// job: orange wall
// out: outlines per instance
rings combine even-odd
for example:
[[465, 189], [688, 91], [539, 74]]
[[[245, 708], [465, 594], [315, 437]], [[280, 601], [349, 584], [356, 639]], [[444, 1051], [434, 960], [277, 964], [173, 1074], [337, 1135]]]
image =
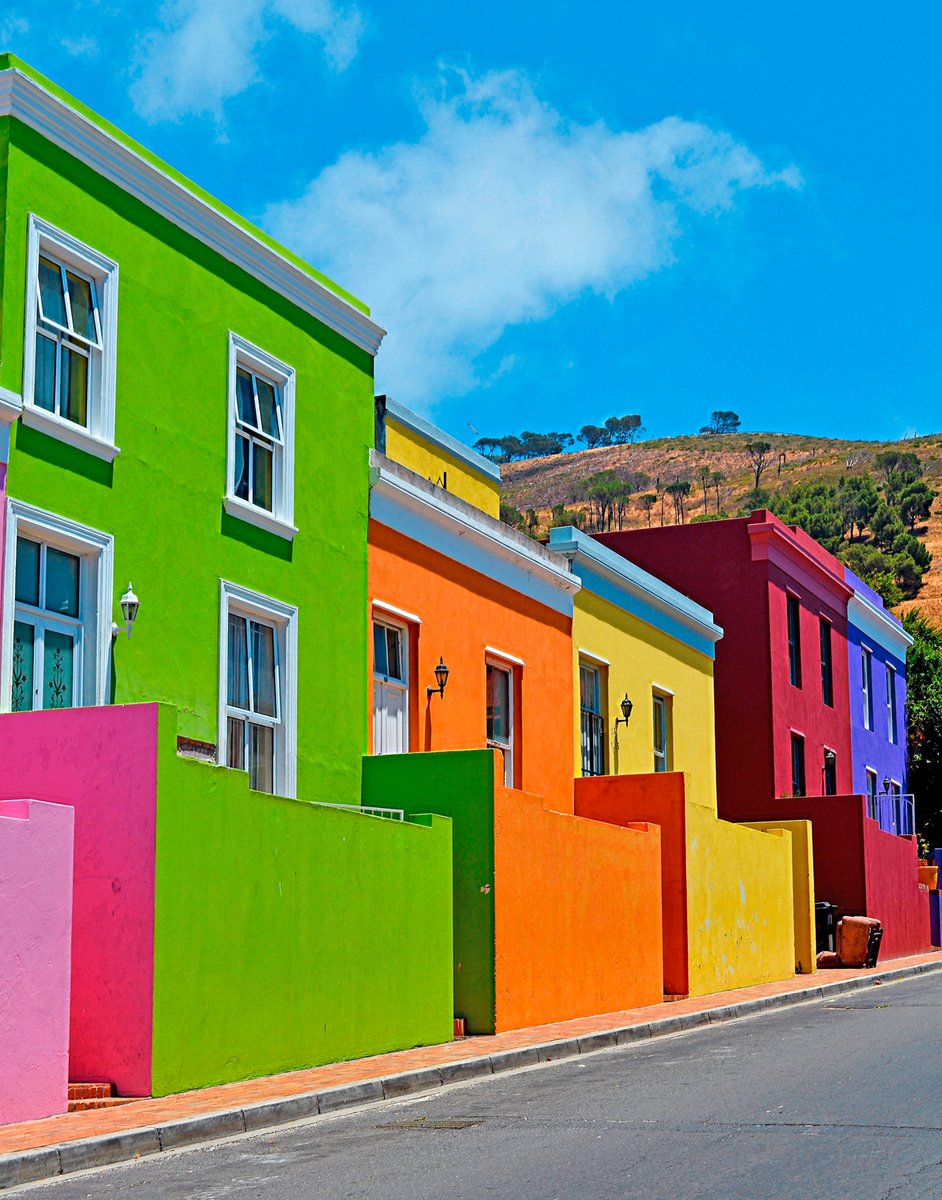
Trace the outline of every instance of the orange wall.
[[662, 1002], [663, 977], [660, 831], [656, 826], [636, 824], [626, 828], [547, 811], [540, 798], [498, 786], [495, 791], [495, 923], [496, 1031], [500, 1031]]
[[627, 776], [609, 776], [576, 779], [575, 788], [575, 815], [619, 825], [645, 820], [656, 821], [660, 827], [663, 900], [663, 989], [666, 994], [685, 995], [689, 989], [687, 889], [686, 802], [683, 772]]
[[[573, 694], [571, 619], [477, 573], [372, 520], [369, 525], [369, 596], [420, 617], [422, 625], [410, 627], [410, 703], [409, 738], [411, 750], [465, 750], [485, 747], [485, 646], [491, 646], [523, 659], [525, 666], [515, 669], [516, 787], [541, 794], [558, 811], [572, 813], [572, 698]], [[442, 656], [451, 672], [444, 696], [427, 698], [426, 687], [434, 684], [434, 669]], [[372, 639], [370, 635], [368, 686], [372, 711]]]

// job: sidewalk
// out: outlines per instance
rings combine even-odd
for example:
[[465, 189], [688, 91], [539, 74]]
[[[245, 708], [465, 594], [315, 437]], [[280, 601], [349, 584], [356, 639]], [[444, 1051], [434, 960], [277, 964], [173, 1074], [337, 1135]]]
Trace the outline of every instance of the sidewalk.
[[638, 1041], [834, 995], [846, 991], [942, 970], [942, 951], [885, 963], [873, 970], [834, 970], [759, 986], [524, 1029], [493, 1036], [475, 1036], [453, 1042], [340, 1063], [154, 1099], [146, 1099], [111, 1108], [76, 1113], [0, 1128], [0, 1189], [196, 1143], [272, 1127], [350, 1106], [430, 1090], [451, 1083]]

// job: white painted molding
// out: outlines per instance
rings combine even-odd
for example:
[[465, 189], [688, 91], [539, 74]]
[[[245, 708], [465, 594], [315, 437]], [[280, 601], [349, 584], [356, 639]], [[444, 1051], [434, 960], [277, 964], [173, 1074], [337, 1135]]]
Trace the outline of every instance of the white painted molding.
[[0, 388], [0, 425], [9, 425], [19, 418], [23, 409], [23, 402], [21, 396], [4, 388]]
[[506, 651], [490, 646], [485, 646], [485, 655], [522, 668], [526, 666], [525, 660]]
[[374, 598], [371, 602], [371, 607], [376, 610], [381, 614], [385, 614], [399, 619], [409, 624], [418, 625], [422, 625], [422, 620], [418, 615], [414, 614], [381, 600]]
[[105, 461], [111, 462], [119, 455], [120, 449], [113, 444], [96, 437], [80, 426], [34, 405], [24, 405], [22, 412], [22, 420], [24, 425], [35, 429]]
[[579, 657], [586, 659], [592, 664], [608, 667], [612, 666], [610, 660], [583, 647], [579, 647], [577, 652]]
[[299, 531], [294, 525], [282, 520], [265, 510], [256, 507], [235, 496], [226, 496], [223, 501], [224, 508], [227, 514], [291, 542]]
[[16, 68], [0, 72], [0, 116], [10, 116], [22, 122], [275, 291], [371, 355], [376, 355], [386, 330], [256, 236], [121, 141]]

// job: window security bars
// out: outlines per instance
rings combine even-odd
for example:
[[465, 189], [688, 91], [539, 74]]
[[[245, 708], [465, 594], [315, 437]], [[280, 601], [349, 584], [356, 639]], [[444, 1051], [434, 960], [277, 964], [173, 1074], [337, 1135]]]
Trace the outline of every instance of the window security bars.
[[582, 768], [582, 776], [597, 776], [605, 774], [604, 760], [605, 742], [604, 720], [601, 714], [582, 708], [580, 715], [581, 728]]

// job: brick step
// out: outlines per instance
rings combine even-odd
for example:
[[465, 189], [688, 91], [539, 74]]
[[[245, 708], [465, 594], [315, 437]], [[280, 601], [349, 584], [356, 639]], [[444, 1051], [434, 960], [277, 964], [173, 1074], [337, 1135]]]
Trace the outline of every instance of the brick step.
[[135, 1102], [135, 1097], [120, 1097], [113, 1096], [85, 1099], [69, 1100], [68, 1109], [69, 1113], [116, 1107]]
[[116, 1093], [115, 1084], [107, 1082], [69, 1082], [68, 1087], [68, 1101], [77, 1100], [102, 1099], [114, 1097]]

